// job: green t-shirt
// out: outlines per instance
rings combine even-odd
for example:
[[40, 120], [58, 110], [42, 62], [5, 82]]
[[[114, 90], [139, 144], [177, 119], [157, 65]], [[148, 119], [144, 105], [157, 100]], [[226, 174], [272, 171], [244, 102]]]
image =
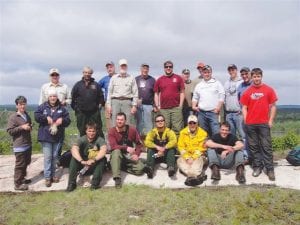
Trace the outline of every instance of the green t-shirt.
[[101, 146], [106, 145], [105, 141], [102, 137], [98, 137], [98, 138], [91, 142], [89, 142], [86, 135], [84, 135], [78, 139], [76, 144], [78, 145], [80, 154], [84, 160], [87, 160], [88, 158], [89, 153], [91, 150], [98, 151], [99, 151]]

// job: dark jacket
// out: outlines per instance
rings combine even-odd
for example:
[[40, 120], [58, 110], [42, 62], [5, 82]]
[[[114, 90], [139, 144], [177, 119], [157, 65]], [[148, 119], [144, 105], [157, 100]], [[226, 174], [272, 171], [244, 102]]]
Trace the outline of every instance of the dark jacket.
[[84, 80], [83, 79], [77, 82], [74, 86], [71, 93], [72, 97], [72, 101], [71, 106], [74, 111], [75, 109], [75, 112], [79, 111], [86, 112], [93, 112], [99, 109], [99, 104], [104, 105], [104, 98], [103, 93], [100, 87], [97, 82], [94, 81], [94, 78], [91, 78], [91, 79], [87, 86], [86, 85]]
[[18, 147], [27, 146], [31, 146], [31, 137], [30, 130], [24, 130], [20, 127], [24, 124], [29, 123], [30, 125], [32, 124], [30, 116], [25, 112], [27, 120], [27, 121], [24, 120], [19, 113], [15, 112], [12, 114], [11, 114], [8, 120], [7, 128], [7, 132], [12, 136], [13, 140], [13, 146], [14, 148]]
[[[53, 143], [62, 142], [64, 138], [64, 132], [65, 128], [69, 125], [71, 121], [70, 122], [69, 114], [66, 108], [64, 107], [59, 103], [56, 107], [54, 111], [55, 112], [51, 112], [51, 107], [48, 102], [44, 102], [46, 103], [41, 104], [38, 108], [34, 113], [34, 116], [37, 123], [39, 123], [38, 136], [38, 141], [43, 142], [48, 142]], [[49, 115], [52, 119], [54, 123], [57, 119], [62, 118], [62, 124], [58, 127], [58, 131], [56, 135], [51, 135], [49, 130], [50, 126], [48, 123], [47, 118]]]

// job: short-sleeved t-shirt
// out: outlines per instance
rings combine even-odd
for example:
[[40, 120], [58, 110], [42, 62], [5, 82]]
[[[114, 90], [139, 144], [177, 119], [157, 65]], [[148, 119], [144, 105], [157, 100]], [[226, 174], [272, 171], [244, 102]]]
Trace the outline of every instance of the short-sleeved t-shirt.
[[138, 91], [139, 99], [142, 99], [142, 104], [147, 105], [153, 105], [154, 101], [154, 88], [155, 80], [152, 76], [148, 75], [146, 79], [141, 75], [137, 77], [135, 77], [138, 88]]
[[[235, 144], [238, 140], [238, 138], [234, 135], [230, 133], [228, 135], [226, 138], [221, 137], [220, 133], [216, 133], [218, 134], [214, 134], [211, 138], [212, 141], [219, 144], [225, 145], [234, 146]], [[215, 149], [218, 154], [221, 154], [224, 149], [220, 148], [217, 148]]]
[[100, 150], [100, 147], [104, 145], [106, 145], [105, 141], [102, 137], [98, 137], [98, 138], [91, 142], [89, 142], [86, 135], [84, 135], [77, 140], [76, 144], [79, 148], [80, 155], [84, 158], [86, 159], [88, 157], [88, 153], [90, 149], [95, 149]]
[[160, 93], [160, 108], [163, 109], [168, 109], [176, 107], [178, 107], [180, 103], [180, 94], [184, 89], [184, 84], [183, 80], [179, 75], [173, 74], [171, 76], [161, 75], [163, 76], [159, 77], [155, 84], [154, 88], [154, 92], [156, 93]]
[[276, 102], [277, 101], [277, 97], [275, 91], [270, 87], [264, 84], [261, 84], [263, 85], [257, 87], [257, 86], [252, 85], [245, 91], [240, 100], [241, 104], [247, 106], [247, 115], [245, 123], [249, 125], [250, 124], [264, 124], [268, 123], [269, 117], [269, 115], [270, 105]]

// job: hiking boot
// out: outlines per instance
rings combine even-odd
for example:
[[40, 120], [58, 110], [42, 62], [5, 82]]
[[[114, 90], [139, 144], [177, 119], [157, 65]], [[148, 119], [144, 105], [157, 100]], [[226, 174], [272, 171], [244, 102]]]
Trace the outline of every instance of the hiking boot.
[[148, 178], [151, 179], [153, 178], [153, 169], [151, 167], [147, 166], [145, 166], [143, 170], [144, 170], [144, 171], [147, 175]]
[[22, 184], [30, 184], [32, 182], [31, 179], [25, 179], [25, 177], [22, 181]]
[[194, 178], [190, 177], [187, 177], [184, 183], [186, 186], [192, 186], [192, 179]]
[[115, 184], [115, 188], [121, 188], [122, 184], [121, 182], [121, 178], [120, 177], [116, 177], [114, 178]]
[[14, 189], [17, 190], [21, 191], [25, 191], [28, 190], [28, 185], [26, 184], [22, 184], [20, 185], [15, 185]]
[[174, 167], [173, 166], [169, 166], [168, 169], [168, 176], [170, 177], [174, 176], [176, 172]]
[[52, 184], [51, 179], [45, 179], [45, 186], [47, 187], [51, 187]]
[[69, 184], [66, 190], [66, 192], [71, 192], [75, 190], [76, 188], [76, 184]]
[[214, 164], [211, 168], [212, 170], [212, 172], [211, 179], [216, 180], [220, 180], [221, 179], [219, 166], [218, 166]]
[[59, 177], [53, 177], [52, 180], [53, 183], [59, 183], [60, 180]]
[[243, 165], [239, 165], [236, 170], [236, 180], [237, 180], [239, 184], [244, 184], [246, 181], [244, 173], [244, 167]]
[[274, 170], [269, 170], [268, 172], [267, 170], [267, 175], [270, 181], [275, 181], [275, 175]]
[[253, 170], [252, 176], [255, 177], [257, 177], [261, 174], [262, 170], [260, 167], [255, 167]]
[[200, 177], [203, 181], [203, 183], [206, 179], [207, 181], [207, 174], [206, 176], [205, 171], [202, 171], [200, 175], [197, 176], [197, 179], [200, 179]]

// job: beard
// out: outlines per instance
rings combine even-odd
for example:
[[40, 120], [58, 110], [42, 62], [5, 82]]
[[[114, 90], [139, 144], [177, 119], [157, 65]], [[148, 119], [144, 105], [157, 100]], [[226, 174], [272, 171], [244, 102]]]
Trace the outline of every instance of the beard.
[[120, 73], [121, 75], [125, 75], [127, 72], [127, 70], [125, 69], [120, 69]]

